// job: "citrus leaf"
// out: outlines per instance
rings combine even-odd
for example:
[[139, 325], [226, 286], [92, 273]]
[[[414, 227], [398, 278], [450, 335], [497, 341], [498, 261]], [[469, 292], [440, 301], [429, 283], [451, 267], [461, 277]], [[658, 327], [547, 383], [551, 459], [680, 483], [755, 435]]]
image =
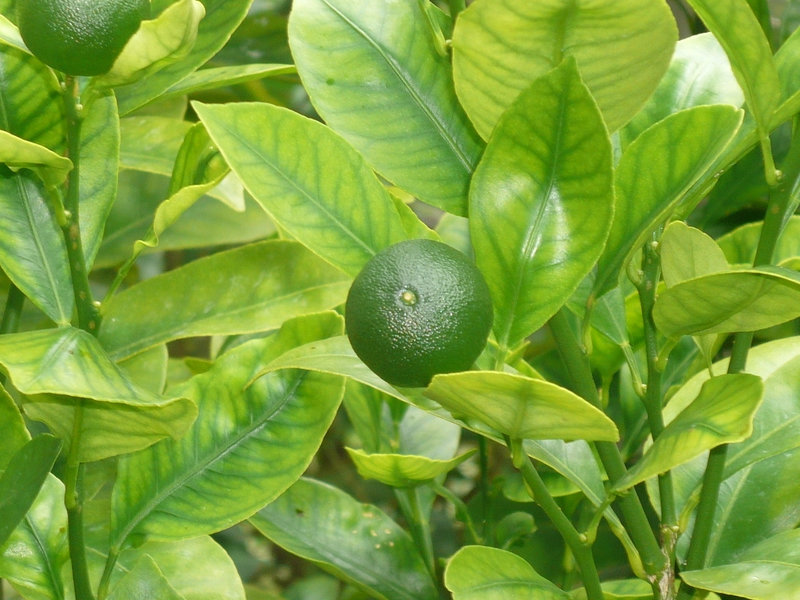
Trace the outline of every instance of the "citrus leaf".
[[68, 324], [72, 317], [74, 301], [66, 248], [62, 234], [52, 218], [42, 183], [29, 173], [13, 174], [0, 172], [0, 218], [4, 226], [0, 230], [0, 264], [11, 281], [43, 312], [58, 325]]
[[775, 267], [764, 267], [757, 269], [740, 270], [704, 275], [681, 282], [666, 290], [658, 296], [653, 312], [654, 320], [658, 329], [667, 337], [675, 338], [684, 335], [754, 331], [780, 324], [800, 316], [800, 278], [792, 271]]
[[735, 563], [722, 565], [694, 571], [682, 571], [681, 578], [694, 587], [756, 600], [770, 600], [783, 597], [790, 598], [800, 587], [800, 556], [797, 551], [800, 546], [800, 530], [794, 529], [776, 535], [757, 544], [743, 553]]
[[165, 175], [171, 174], [176, 156], [186, 135], [193, 126], [190, 122], [179, 119], [157, 116], [143, 115], [141, 116], [131, 116], [120, 120], [121, 136], [121, 146], [120, 155], [121, 167]]
[[93, 336], [79, 329], [66, 328], [0, 335], [0, 361], [17, 389], [27, 395], [23, 400], [26, 413], [31, 419], [44, 422], [64, 440], [72, 438], [75, 408], [79, 403], [84, 406], [80, 460], [95, 460], [143, 448], [167, 436], [180, 436], [195, 418], [196, 410], [191, 400], [178, 396], [165, 397], [143, 389], [131, 382], [107, 356]]
[[759, 131], [765, 134], [769, 132], [774, 112], [781, 100], [781, 89], [777, 71], [769, 44], [751, 8], [745, 0], [687, 0], [720, 43], [729, 57], [733, 71], [743, 91], [748, 107], [756, 122]]
[[184, 600], [183, 596], [178, 593], [169, 583], [153, 559], [145, 554], [127, 574], [112, 590], [109, 596], [109, 600], [143, 600], [147, 598], [158, 598], [162, 600]]
[[273, 542], [292, 553], [313, 562], [341, 578], [354, 584], [379, 600], [428, 600], [437, 596], [436, 588], [410, 535], [377, 507], [359, 502], [344, 492], [327, 484], [302, 477], [280, 497], [250, 518], [250, 523]]
[[236, 65], [201, 69], [190, 74], [171, 87], [161, 96], [162, 100], [175, 96], [179, 96], [241, 84], [266, 78], [296, 73], [296, 66], [288, 64], [243, 64]]
[[449, 460], [437, 460], [422, 456], [417, 456], [402, 454], [388, 454], [366, 453], [361, 450], [346, 447], [347, 452], [355, 464], [359, 475], [365, 479], [373, 479], [393, 487], [413, 487], [428, 482], [450, 471], [475, 453], [475, 450], [467, 452]]
[[3, 437], [0, 443], [0, 472], [4, 471], [9, 461], [15, 453], [21, 449], [30, 439], [30, 435], [26, 427], [21, 413], [15, 402], [4, 388], [0, 386], [0, 423], [3, 423]]
[[672, 223], [664, 230], [660, 244], [660, 252], [663, 276], [665, 283], [668, 287], [674, 286], [682, 281], [706, 274], [728, 271], [730, 267], [722, 250], [712, 238], [700, 230], [689, 226], [682, 222], [677, 221]]
[[120, 131], [116, 100], [113, 94], [107, 94], [94, 99], [82, 122], [80, 141], [80, 168], [79, 173], [81, 241], [87, 270], [91, 270], [102, 240], [106, 221], [117, 195], [120, 146]]
[[605, 0], [598, 2], [548, 0], [521, 4], [512, 0], [477, 0], [458, 16], [453, 36], [453, 63], [456, 91], [477, 129], [487, 139], [501, 115], [530, 83], [558, 65], [566, 55], [576, 59], [585, 82], [598, 104], [610, 131], [614, 131], [627, 122], [641, 107], [656, 87], [668, 65], [677, 39], [677, 27], [665, 3], [649, 0]]
[[[720, 237], [717, 242], [722, 249], [728, 261], [732, 264], [743, 264], [752, 265], [754, 260], [760, 234], [763, 225], [763, 221], [744, 224]], [[800, 215], [793, 215], [787, 221], [784, 229], [778, 241], [773, 255], [773, 259], [775, 263], [800, 255]]]
[[453, 594], [453, 600], [506, 600], [511, 597], [517, 600], [568, 600], [571, 596], [540, 575], [522, 557], [504, 550], [483, 546], [463, 546], [449, 559], [444, 575], [444, 584]]
[[195, 102], [194, 107], [213, 139], [232, 168], [253, 196], [279, 225], [321, 257], [350, 275], [355, 275], [376, 252], [393, 243], [405, 239], [405, 232], [388, 193], [358, 153], [326, 126], [286, 109], [261, 103], [242, 103], [226, 105], [206, 105]]
[[112, 545], [118, 547], [133, 534], [150, 535], [157, 539], [177, 539], [219, 531], [248, 517], [280, 494], [300, 477], [317, 451], [341, 401], [345, 381], [340, 377], [304, 371], [284, 370], [262, 377], [251, 385], [246, 385], [263, 364], [294, 346], [341, 332], [342, 320], [337, 314], [323, 313], [289, 321], [273, 336], [248, 342], [221, 356], [208, 371], [189, 380], [174, 390], [197, 401], [199, 415], [192, 428], [179, 440], [167, 440], [139, 453], [121, 458], [112, 501]]
[[23, 41], [15, 24], [11, 22], [8, 18], [1, 14], [0, 15], [0, 42], [8, 45], [22, 51], [28, 51]]
[[206, 63], [224, 46], [245, 17], [253, 0], [201, 0], [205, 10], [205, 16], [199, 23], [196, 40], [189, 53], [178, 61], [130, 85], [120, 87], [115, 90], [118, 100], [120, 114], [125, 115], [157, 98], [173, 85]]
[[655, 475], [666, 472], [681, 464], [685, 463], [718, 445], [742, 441], [752, 434], [754, 416], [763, 398], [764, 383], [758, 376], [747, 374], [727, 374], [712, 378], [705, 383], [696, 399], [683, 411], [671, 421], [641, 458], [616, 485], [618, 490], [625, 490]]
[[493, 328], [501, 347], [510, 348], [544, 324], [569, 298], [600, 256], [612, 220], [613, 190], [610, 142], [596, 104], [580, 79], [573, 59], [532, 83], [501, 118], [476, 171], [470, 190], [470, 229], [477, 262], [491, 290], [495, 313]]
[[730, 106], [715, 105], [690, 108], [671, 115], [643, 132], [624, 152], [616, 169], [615, 187], [616, 191], [615, 217], [604, 252], [598, 263], [598, 272], [594, 285], [594, 294], [599, 297], [616, 286], [624, 266], [658, 226], [665, 221], [691, 188], [703, 177], [732, 140], [742, 122], [742, 111]]
[[248, 333], [273, 329], [288, 319], [298, 315], [328, 309], [343, 302], [350, 280], [295, 242], [268, 241], [217, 253], [142, 282], [114, 296], [104, 307], [104, 317], [98, 336], [105, 349], [117, 360], [170, 340], [203, 335]]
[[[653, 600], [653, 591], [650, 585], [647, 581], [640, 579], [627, 579], [625, 580], [614, 580], [601, 582], [604, 600]], [[587, 596], [585, 588], [578, 588], [571, 592], [572, 600], [587, 600]], [[720, 600], [711, 598], [708, 600]]]
[[178, 0], [165, 8], [155, 19], [142, 21], [138, 29], [128, 41], [109, 72], [94, 79], [93, 84], [101, 87], [113, 87], [133, 83], [157, 71], [187, 55], [196, 41], [199, 23], [205, 15], [204, 5], [197, 0]]
[[549, 439], [618, 441], [619, 435], [613, 422], [599, 410], [568, 390], [549, 382], [501, 372], [482, 371], [437, 375], [424, 393], [459, 418], [477, 419], [493, 429], [514, 439]]
[[712, 33], [703, 33], [679, 40], [667, 71], [653, 94], [644, 106], [619, 133], [625, 146], [652, 125], [674, 113], [696, 106], [718, 104], [726, 104], [739, 107], [744, 103], [744, 96], [731, 68], [729, 60], [723, 49]]
[[53, 71], [31, 55], [0, 44], [0, 69], [4, 74], [3, 84], [0, 88], [0, 100], [3, 106], [3, 111], [0, 115], [0, 129], [31, 142], [45, 147], [57, 153], [62, 153], [65, 145], [65, 126], [60, 102], [56, 100], [60, 94], [59, 83]]
[[298, 0], [293, 3], [289, 23], [290, 46], [303, 84], [318, 112], [329, 125], [365, 156], [370, 164], [383, 176], [423, 201], [459, 215], [466, 215], [469, 179], [483, 147], [458, 102], [453, 88], [448, 57], [439, 53], [421, 3], [375, 0], [366, 4], [357, 0]]
[[28, 441], [13, 455], [0, 476], [0, 548], [6, 542], [18, 524], [22, 521], [38, 495], [60, 451], [61, 444], [58, 439], [48, 434], [41, 434]]
[[800, 48], [800, 29], [798, 29], [785, 41], [775, 54], [775, 62], [783, 94], [783, 103], [777, 109], [772, 121], [773, 126], [779, 125], [800, 111], [800, 61], [798, 61], [798, 48]]
[[28, 169], [37, 175], [47, 187], [53, 188], [62, 184], [73, 167], [72, 162], [67, 158], [41, 145], [25, 140], [6, 131], [0, 130], [0, 163], [5, 164], [12, 172], [18, 172], [23, 169]]
[[67, 537], [64, 533], [67, 528], [67, 517], [64, 505], [64, 486], [55, 476], [49, 475], [32, 506], [20, 524], [14, 531], [4, 546], [0, 547], [0, 576], [6, 580], [27, 600], [66, 600], [62, 572], [69, 564], [69, 555]]

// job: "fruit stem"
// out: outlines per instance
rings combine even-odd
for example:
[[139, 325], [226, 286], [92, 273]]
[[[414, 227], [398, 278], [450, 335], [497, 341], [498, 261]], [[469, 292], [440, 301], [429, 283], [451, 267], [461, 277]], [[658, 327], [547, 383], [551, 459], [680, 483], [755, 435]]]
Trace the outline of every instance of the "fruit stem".
[[519, 470], [522, 475], [528, 491], [532, 498], [542, 509], [559, 532], [572, 553], [580, 570], [586, 594], [588, 600], [603, 600], [604, 596], [600, 583], [599, 577], [592, 553], [591, 544], [588, 537], [579, 533], [550, 493], [530, 458], [524, 451], [521, 440], [513, 440], [507, 439], [507, 445], [511, 454], [513, 463]]
[[[770, 190], [769, 199], [753, 263], [754, 267], [771, 264], [781, 234], [790, 214], [796, 207], [793, 196], [797, 183], [800, 178], [800, 152], [797, 151], [800, 144], [800, 134], [796, 133], [793, 138], [784, 167], [786, 175], [779, 180]], [[720, 445], [710, 451], [701, 489], [694, 529], [691, 538], [684, 570], [697, 570], [705, 566], [712, 531], [712, 527], [727, 458], [727, 445]], [[727, 373], [738, 373], [745, 370], [747, 359], [753, 338], [753, 332], [740, 332], [735, 335]], [[695, 590], [682, 581], [678, 595], [678, 600], [687, 600], [692, 597]]]
[[[579, 343], [566, 312], [563, 308], [550, 320], [549, 325], [570, 378], [574, 391], [597, 408], [602, 408], [587, 354]], [[640, 554], [646, 572], [655, 582], [669, 566], [660, 548], [637, 494], [627, 493], [620, 496], [617, 501], [626, 524], [626, 529]], [[608, 476], [611, 487], [626, 474], [626, 469], [618, 448], [613, 442], [595, 442], [595, 448]]]

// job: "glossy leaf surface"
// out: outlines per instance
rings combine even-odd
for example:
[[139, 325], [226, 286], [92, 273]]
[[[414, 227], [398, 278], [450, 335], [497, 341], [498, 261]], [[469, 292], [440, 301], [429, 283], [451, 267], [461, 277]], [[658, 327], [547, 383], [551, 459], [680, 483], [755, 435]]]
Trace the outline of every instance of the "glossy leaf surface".
[[355, 464], [360, 476], [365, 479], [374, 479], [392, 487], [412, 487], [432, 480], [450, 471], [472, 455], [475, 451], [466, 453], [449, 460], [437, 460], [426, 457], [402, 454], [369, 454], [357, 449], [345, 448]]
[[549, 382], [506, 373], [484, 371], [437, 375], [425, 391], [425, 395], [440, 404], [458, 418], [476, 419], [512, 439], [549, 439], [618, 441], [619, 435], [613, 422], [600, 411], [575, 394], [566, 389]]
[[340, 377], [306, 371], [286, 370], [269, 374], [247, 385], [263, 364], [294, 346], [341, 332], [341, 318], [329, 313], [288, 321], [276, 335], [246, 343], [221, 356], [207, 372], [196, 376], [175, 390], [197, 401], [199, 415], [192, 428], [179, 440], [166, 441], [120, 461], [119, 474], [113, 496], [112, 543], [121, 544], [134, 533], [147, 534], [163, 539], [177, 539], [219, 531], [248, 517], [280, 494], [302, 474], [318, 449], [341, 401], [344, 383]]
[[689, 226], [682, 222], [674, 221], [665, 229], [660, 242], [660, 250], [662, 271], [665, 284], [670, 287], [690, 278], [711, 273], [727, 271], [730, 267], [723, 251], [712, 238], [700, 230]]
[[245, 17], [253, 0], [203, 0], [205, 15], [199, 24], [196, 40], [190, 52], [175, 63], [166, 67], [131, 85], [121, 87], [115, 90], [120, 108], [120, 114], [124, 115], [146, 104], [156, 98], [166, 90], [205, 63], [220, 50]]
[[63, 568], [68, 568], [69, 556], [65, 532], [67, 527], [67, 517], [64, 505], [64, 485], [54, 476], [50, 475], [24, 519], [14, 531], [4, 546], [0, 547], [0, 576], [7, 580], [27, 600], [62, 600], [66, 599], [62, 574]]
[[[722, 249], [728, 261], [732, 264], [744, 264], [751, 265], [753, 262], [763, 222], [754, 222], [739, 227], [719, 238], [717, 242]], [[781, 236], [778, 240], [772, 259], [777, 263], [786, 259], [800, 255], [800, 215], [796, 215], [789, 218]]]
[[723, 47], [729, 57], [733, 71], [744, 93], [749, 109], [762, 132], [768, 132], [772, 117], [781, 100], [781, 89], [776, 67], [769, 44], [746, 0], [687, 0]]
[[677, 30], [672, 16], [664, 3], [648, 0], [616, 0], [564, 2], [554, 0], [520, 3], [510, 0], [477, 0], [459, 15], [453, 35], [453, 59], [456, 90], [470, 117], [483, 137], [488, 138], [503, 112], [530, 83], [570, 56], [576, 59], [585, 82], [598, 104], [610, 131], [615, 131], [635, 114], [655, 88], [667, 67], [677, 38]]
[[405, 238], [405, 232], [389, 195], [360, 155], [338, 136], [322, 125], [286, 109], [258, 103], [240, 103], [223, 106], [195, 104], [195, 109], [228, 162], [250, 192], [280, 226], [318, 255], [350, 275], [356, 275], [367, 260], [384, 247]]
[[790, 270], [764, 268], [709, 274], [684, 281], [666, 290], [658, 297], [653, 313], [655, 322], [659, 330], [668, 337], [742, 331], [754, 331], [779, 324], [800, 316], [800, 278]]
[[610, 144], [602, 119], [592, 98], [580, 79], [574, 61], [570, 60], [537, 81], [521, 94], [498, 124], [475, 174], [470, 191], [470, 230], [478, 266], [485, 276], [491, 292], [495, 312], [493, 329], [501, 347], [510, 348], [544, 324], [567, 300], [594, 265], [602, 250], [612, 219], [613, 191]]
[[3, 545], [26, 514], [38, 495], [58, 455], [61, 445], [58, 439], [48, 434], [41, 434], [27, 442], [13, 455], [0, 476], [0, 546]]
[[741, 124], [742, 112], [730, 106], [716, 105], [695, 107], [671, 115], [644, 132], [626, 149], [617, 167], [615, 180], [616, 196], [614, 219], [606, 247], [598, 264], [598, 273], [594, 287], [596, 296], [600, 296], [616, 286], [624, 266], [634, 251], [640, 248], [654, 230], [667, 219], [672, 211], [696, 182], [704, 175], [729, 144]]
[[265, 536], [290, 552], [315, 563], [367, 591], [373, 597], [383, 600], [428, 600], [438, 595], [423, 561], [409, 534], [377, 507], [359, 502], [344, 492], [325, 483], [302, 478], [276, 500], [251, 517], [250, 522]]
[[452, 592], [454, 600], [507, 600], [511, 598], [518, 600], [567, 600], [570, 596], [540, 575], [520, 556], [507, 551], [485, 546], [465, 546], [453, 555], [449, 561], [445, 570], [444, 579], [445, 586]]
[[619, 133], [626, 145], [652, 125], [672, 114], [695, 106], [717, 104], [728, 104], [739, 108], [744, 102], [744, 96], [731, 68], [729, 60], [720, 44], [711, 33], [703, 33], [679, 40], [677, 44], [669, 66], [655, 91], [644, 106]]
[[170, 340], [201, 335], [245, 333], [274, 329], [289, 318], [326, 309], [340, 304], [344, 299], [350, 282], [347, 277], [321, 260], [297, 243], [285, 241], [268, 241], [214, 254], [140, 283], [114, 296], [104, 308], [104, 319], [98, 337], [112, 357], [122, 358]]
[[145, 555], [119, 583], [113, 590], [109, 596], [109, 600], [146, 600], [157, 597], [161, 600], [184, 600], [182, 596], [170, 585], [152, 558]]
[[743, 441], [753, 433], [753, 419], [763, 397], [764, 382], [757, 376], [748, 374], [729, 374], [712, 378], [704, 384], [697, 398], [668, 424], [644, 455], [616, 485], [621, 490], [629, 488], [646, 479], [668, 471], [679, 465], [689, 461], [714, 447], [722, 444]]
[[423, 201], [459, 215], [466, 215], [469, 179], [483, 147], [459, 104], [454, 92], [448, 57], [439, 52], [420, 3], [375, 0], [365, 4], [357, 0], [298, 0], [293, 3], [289, 23], [290, 47], [305, 89], [322, 118], [367, 158], [368, 162], [386, 178]]
[[797, 550], [800, 546], [800, 530], [792, 530], [780, 534], [761, 542], [744, 553], [735, 563], [682, 573], [681, 577], [694, 587], [729, 594], [754, 600], [771, 600], [784, 597], [789, 598], [800, 588], [800, 555]]
[[73, 307], [72, 283], [63, 236], [51, 217], [43, 185], [30, 173], [12, 174], [3, 168], [0, 172], [0, 218], [4, 224], [0, 232], [0, 265], [11, 280], [35, 305], [57, 324], [67, 324], [71, 320]]

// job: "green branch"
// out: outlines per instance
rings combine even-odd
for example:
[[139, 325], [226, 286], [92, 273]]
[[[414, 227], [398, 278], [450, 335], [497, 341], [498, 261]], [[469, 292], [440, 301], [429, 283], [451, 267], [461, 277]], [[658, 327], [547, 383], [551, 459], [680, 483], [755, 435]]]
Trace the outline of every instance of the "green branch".
[[[575, 392], [596, 407], [600, 408], [601, 404], [588, 359], [584, 349], [580, 346], [563, 308], [550, 320], [549, 325], [556, 341], [563, 361], [569, 374]], [[618, 503], [628, 532], [641, 557], [645, 570], [655, 583], [662, 575], [669, 567], [637, 495], [633, 491], [619, 496]], [[608, 476], [611, 487], [626, 474], [625, 466], [616, 444], [609, 442], [596, 442], [595, 447]]]
[[603, 600], [604, 596], [588, 538], [579, 533], [552, 496], [538, 473], [529, 457], [523, 450], [521, 440], [508, 440], [508, 445], [514, 465], [521, 473], [531, 496], [542, 509], [559, 532], [571, 551], [579, 568], [588, 600]]

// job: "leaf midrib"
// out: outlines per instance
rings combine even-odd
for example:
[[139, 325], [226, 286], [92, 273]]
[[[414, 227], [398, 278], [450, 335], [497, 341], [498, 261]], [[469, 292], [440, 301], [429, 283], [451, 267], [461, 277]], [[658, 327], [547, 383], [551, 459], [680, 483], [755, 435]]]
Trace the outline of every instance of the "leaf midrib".
[[331, 4], [329, 0], [321, 0], [326, 6], [373, 47], [395, 74], [403, 87], [424, 115], [431, 121], [439, 135], [443, 139], [464, 168], [465, 172], [469, 174], [473, 172], [474, 165], [467, 153], [449, 133], [446, 127], [430, 109], [405, 72], [393, 57], [387, 52], [361, 28], [339, 10]]
[[168, 498], [174, 493], [180, 491], [186, 483], [207, 470], [213, 465], [240, 447], [243, 442], [268, 425], [271, 420], [294, 398], [297, 390], [308, 375], [308, 371], [299, 371], [293, 386], [286, 392], [280, 402], [276, 403], [267, 414], [252, 424], [242, 429], [221, 448], [215, 447], [213, 454], [196, 463], [153, 497], [129, 520], [127, 525], [112, 543], [113, 547], [120, 548], [132, 532]]

